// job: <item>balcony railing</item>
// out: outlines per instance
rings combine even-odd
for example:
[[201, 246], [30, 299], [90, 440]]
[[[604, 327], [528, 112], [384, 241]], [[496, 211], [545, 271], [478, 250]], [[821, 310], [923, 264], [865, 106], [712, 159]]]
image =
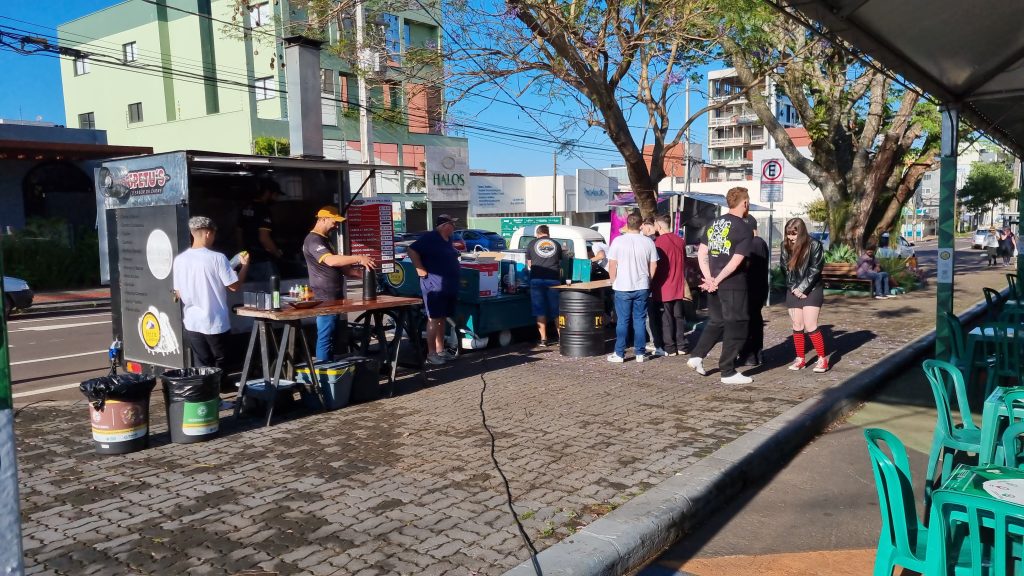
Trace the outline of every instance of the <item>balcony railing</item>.
[[740, 146], [749, 143], [749, 137], [738, 136], [740, 137], [718, 138], [711, 138], [709, 145], [711, 148], [717, 147]]
[[760, 122], [756, 114], [734, 114], [732, 115], [726, 115], [716, 118], [712, 117], [709, 121], [709, 127], [715, 127], [739, 125], [759, 124]]

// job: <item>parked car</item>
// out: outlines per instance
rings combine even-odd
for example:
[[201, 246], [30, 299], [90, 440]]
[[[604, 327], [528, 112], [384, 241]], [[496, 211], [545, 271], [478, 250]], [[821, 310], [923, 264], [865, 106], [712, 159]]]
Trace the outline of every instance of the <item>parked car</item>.
[[[420, 231], [418, 232], [396, 234], [394, 239], [395, 253], [395, 257], [405, 257], [409, 246], [411, 245], [428, 231]], [[456, 239], [453, 234], [452, 242], [455, 249], [461, 252], [466, 251], [466, 243], [459, 239]]]
[[974, 233], [972, 239], [972, 249], [983, 249], [984, 245], [985, 239], [988, 233], [988, 229], [982, 228], [978, 228]]
[[4, 308], [5, 318], [14, 309], [24, 310], [29, 308], [33, 302], [33, 293], [29, 285], [26, 281], [13, 277], [3, 276], [3, 290], [5, 295], [4, 302]]
[[459, 241], [463, 242], [465, 246], [464, 251], [471, 251], [482, 250], [487, 251], [498, 251], [506, 249], [506, 243], [503, 237], [496, 233], [491, 231], [479, 229], [462, 229], [454, 231], [453, 236], [454, 241]]
[[886, 247], [880, 248], [877, 252], [877, 256], [884, 258], [895, 258], [906, 259], [916, 255], [915, 244], [902, 236], [898, 236], [897, 245], [895, 248], [891, 247]]
[[817, 240], [821, 243], [824, 250], [829, 250], [830, 246], [830, 233], [827, 231], [820, 232], [818, 231], [809, 232], [809, 236]]

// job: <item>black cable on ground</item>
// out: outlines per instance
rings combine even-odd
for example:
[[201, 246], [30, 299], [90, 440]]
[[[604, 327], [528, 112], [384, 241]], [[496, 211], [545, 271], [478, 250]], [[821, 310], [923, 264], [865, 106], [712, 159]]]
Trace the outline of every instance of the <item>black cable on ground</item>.
[[20, 413], [31, 406], [42, 403], [47, 402], [53, 402], [53, 399], [42, 399], [27, 404], [16, 410], [13, 415], [14, 418], [17, 418]]
[[[496, 457], [496, 438], [487, 423], [487, 419], [484, 407], [484, 399], [487, 386], [487, 382], [484, 376], [486, 369], [479, 374], [483, 385], [481, 389], [479, 406], [483, 426], [490, 437], [490, 456], [494, 466], [502, 480], [505, 490], [508, 507], [517, 526], [519, 533], [531, 555], [531, 561], [537, 576], [543, 576], [537, 557], [538, 552], [526, 532], [514, 508], [513, 497], [509, 482], [503, 471]], [[486, 364], [486, 359], [481, 361]]]

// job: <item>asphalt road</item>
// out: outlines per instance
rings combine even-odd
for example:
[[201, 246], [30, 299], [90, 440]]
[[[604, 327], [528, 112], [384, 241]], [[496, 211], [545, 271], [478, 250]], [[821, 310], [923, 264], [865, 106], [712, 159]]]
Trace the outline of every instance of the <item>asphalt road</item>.
[[112, 338], [110, 312], [99, 312], [92, 309], [79, 312], [62, 312], [57, 315], [36, 315], [10, 321], [8, 325], [14, 402], [16, 407], [40, 400], [75, 400], [84, 398], [77, 389], [79, 382], [92, 377], [104, 375], [108, 372], [107, 350]]

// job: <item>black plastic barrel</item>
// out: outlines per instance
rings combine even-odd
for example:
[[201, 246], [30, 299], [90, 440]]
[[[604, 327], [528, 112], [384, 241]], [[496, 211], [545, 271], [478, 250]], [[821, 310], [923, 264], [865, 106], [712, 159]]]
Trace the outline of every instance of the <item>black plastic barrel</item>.
[[574, 357], [586, 357], [603, 355], [605, 351], [605, 339], [604, 335], [605, 321], [603, 295], [601, 291], [560, 289], [559, 314], [558, 321], [560, 350], [561, 356]]
[[222, 373], [220, 369], [211, 367], [195, 367], [183, 369], [168, 370], [161, 375], [166, 412], [171, 441], [175, 443], [193, 443], [207, 440], [219, 435], [219, 422], [220, 388]]
[[148, 446], [149, 436], [149, 404], [151, 392], [157, 380], [153, 377], [134, 374], [120, 374], [91, 379], [81, 383], [80, 390], [88, 398], [93, 440], [97, 454], [126, 454], [144, 449]]

